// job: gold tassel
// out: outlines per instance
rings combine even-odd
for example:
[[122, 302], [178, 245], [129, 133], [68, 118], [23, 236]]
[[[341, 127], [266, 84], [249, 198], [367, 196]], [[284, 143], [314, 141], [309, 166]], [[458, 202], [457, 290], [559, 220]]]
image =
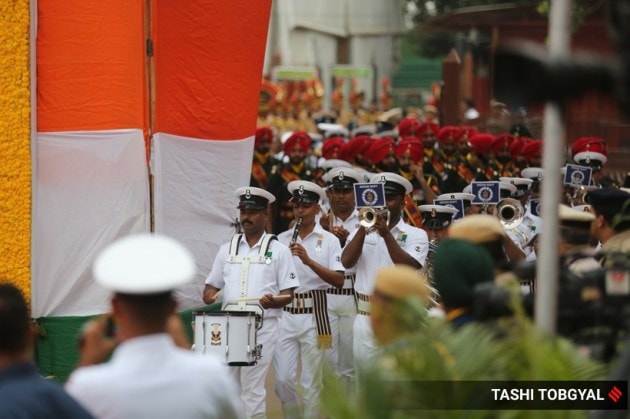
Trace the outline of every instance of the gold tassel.
[[332, 348], [332, 335], [318, 335], [317, 346], [318, 349], [328, 349]]

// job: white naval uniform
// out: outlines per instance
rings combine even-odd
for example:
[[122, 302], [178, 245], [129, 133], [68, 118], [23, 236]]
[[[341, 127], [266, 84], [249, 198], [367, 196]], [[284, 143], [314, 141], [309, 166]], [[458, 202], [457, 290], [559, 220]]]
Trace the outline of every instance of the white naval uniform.
[[542, 226], [542, 218], [534, 215], [530, 211], [529, 205], [527, 205], [523, 219], [513, 230], [506, 230], [507, 235], [510, 237], [515, 244], [524, 251], [526, 260], [536, 260], [536, 255], [533, 248], [526, 246], [536, 234], [540, 233]]
[[[374, 290], [376, 272], [382, 267], [394, 265], [390, 256], [384, 239], [376, 232], [372, 232], [366, 235], [360, 256], [356, 265], [355, 291], [358, 305], [358, 314], [355, 319], [353, 327], [353, 352], [355, 360], [355, 364], [369, 362], [378, 354], [379, 347], [374, 338], [369, 315], [370, 309], [369, 296], [371, 296]], [[423, 266], [428, 254], [429, 245], [428, 236], [424, 230], [408, 225], [401, 219], [390, 231], [393, 236], [404, 250]], [[354, 238], [358, 230], [355, 230], [348, 239], [348, 243]]]
[[66, 390], [95, 416], [101, 419], [155, 418], [240, 418], [243, 414], [242, 405], [233, 382], [229, 379], [226, 367], [217, 358], [205, 356], [176, 347], [169, 335], [162, 333], [138, 337], [125, 341], [116, 348], [110, 361], [106, 363], [77, 369], [70, 376], [65, 386]]
[[[282, 315], [282, 308], [264, 309], [263, 326], [257, 333], [257, 344], [262, 344], [262, 357], [255, 366], [237, 367], [229, 367], [230, 374], [234, 379], [240, 390], [241, 398], [245, 406], [245, 411], [248, 417], [264, 417], [266, 412], [266, 401], [265, 380], [272, 360], [279, 329], [278, 320]], [[282, 290], [298, 287], [299, 283], [291, 252], [287, 247], [276, 240], [271, 240], [267, 254], [270, 258], [270, 263], [250, 263], [246, 296], [251, 297], [257, 297], [267, 294], [277, 295]], [[214, 261], [212, 269], [205, 283], [219, 289], [223, 289], [223, 306], [240, 298], [240, 288], [241, 264], [228, 262], [230, 243], [225, 243], [219, 250]], [[244, 234], [239, 243], [237, 255], [254, 257], [258, 255], [264, 236], [250, 249]]]
[[[351, 389], [351, 384], [354, 380], [353, 335], [353, 326], [356, 315], [356, 305], [353, 284], [353, 278], [356, 273], [356, 266], [345, 270], [344, 286], [342, 290], [329, 286], [327, 297], [328, 312], [333, 338], [333, 346], [325, 352], [329, 362], [347, 389]], [[335, 216], [334, 221], [334, 226], [341, 226], [351, 233], [359, 227], [358, 211], [355, 209], [345, 221]]]
[[[275, 390], [282, 403], [285, 418], [301, 416], [298, 399], [297, 386], [298, 357], [300, 356], [302, 369], [300, 383], [303, 389], [304, 418], [319, 417], [319, 405], [322, 387], [322, 373], [325, 356], [325, 349], [320, 349], [317, 344], [318, 338], [314, 313], [292, 313], [287, 305], [280, 321], [280, 335], [277, 343], [273, 361], [276, 380]], [[344, 271], [343, 266], [340, 261], [341, 249], [338, 238], [316, 223], [312, 232], [302, 239], [298, 237], [297, 243], [302, 245], [310, 258], [323, 266], [335, 271]], [[326, 290], [330, 285], [319, 277], [313, 270], [302, 263], [298, 256], [294, 256], [295, 265], [300, 281], [300, 287], [294, 291], [296, 296], [314, 290]], [[312, 298], [295, 298], [291, 307], [301, 306], [306, 307], [313, 307]], [[281, 233], [278, 237], [281, 243], [289, 245], [293, 234], [293, 229]]]

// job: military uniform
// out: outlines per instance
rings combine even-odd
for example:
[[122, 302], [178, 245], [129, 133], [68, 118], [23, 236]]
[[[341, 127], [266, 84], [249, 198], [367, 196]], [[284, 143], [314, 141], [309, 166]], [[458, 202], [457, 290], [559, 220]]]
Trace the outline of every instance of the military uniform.
[[258, 187], [263, 189], [267, 189], [268, 179], [274, 172], [275, 174], [276, 166], [282, 163], [269, 152], [269, 147], [273, 141], [274, 135], [272, 130], [267, 127], [261, 127], [256, 130], [254, 150], [252, 165], [251, 169], [250, 186]]
[[[271, 175], [267, 189], [276, 198], [276, 202], [272, 206], [272, 219], [271, 221], [274, 234], [286, 231], [294, 218], [292, 205], [290, 203], [291, 196], [286, 187], [289, 182], [296, 180], [313, 180], [314, 174], [306, 165], [303, 158], [300, 162], [289, 162], [281, 165], [275, 173]], [[309, 135], [304, 132], [293, 132], [285, 142], [283, 147], [285, 155], [289, 155], [296, 149], [303, 151], [305, 156], [310, 147], [312, 141]]]

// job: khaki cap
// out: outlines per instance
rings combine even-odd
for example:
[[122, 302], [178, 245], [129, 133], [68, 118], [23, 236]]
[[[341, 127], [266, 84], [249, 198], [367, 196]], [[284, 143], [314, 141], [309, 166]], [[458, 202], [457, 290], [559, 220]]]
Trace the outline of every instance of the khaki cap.
[[402, 265], [395, 265], [382, 268], [377, 272], [375, 286], [375, 291], [382, 295], [396, 299], [400, 299], [411, 296], [415, 296], [420, 298], [427, 303], [431, 300], [431, 291], [426, 277], [416, 270], [408, 266]]
[[456, 238], [469, 241], [478, 244], [496, 241], [505, 237], [505, 231], [499, 220], [493, 216], [485, 214], [476, 214], [465, 217], [461, 220], [451, 225], [448, 231], [448, 237], [452, 238]]

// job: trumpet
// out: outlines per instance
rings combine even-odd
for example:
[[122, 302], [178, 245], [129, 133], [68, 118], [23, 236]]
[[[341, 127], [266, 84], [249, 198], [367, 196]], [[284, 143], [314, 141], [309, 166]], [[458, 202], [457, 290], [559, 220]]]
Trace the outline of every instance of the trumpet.
[[373, 228], [376, 223], [378, 215], [383, 215], [387, 217], [387, 222], [389, 225], [389, 211], [385, 208], [377, 209], [370, 207], [364, 207], [359, 210], [359, 224], [364, 227], [368, 229]]
[[513, 198], [505, 198], [497, 203], [495, 209], [494, 207], [493, 216], [498, 217], [505, 230], [513, 230], [523, 221], [525, 212], [524, 208], [520, 201]]
[[293, 234], [290, 243], [290, 245], [292, 245], [296, 243], [298, 238], [300, 227], [301, 229], [303, 219], [300, 216], [297, 220], [297, 222], [294, 228]]

